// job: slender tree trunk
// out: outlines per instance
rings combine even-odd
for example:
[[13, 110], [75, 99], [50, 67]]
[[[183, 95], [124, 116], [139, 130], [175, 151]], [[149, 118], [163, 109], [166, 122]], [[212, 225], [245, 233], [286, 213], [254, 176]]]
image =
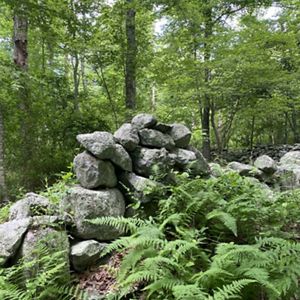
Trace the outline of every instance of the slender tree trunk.
[[80, 61], [79, 60], [79, 56], [76, 52], [72, 60], [73, 61], [72, 66], [73, 64], [73, 74], [74, 92], [74, 109], [75, 111], [79, 111], [79, 97], [78, 99], [79, 93], [80, 78], [79, 69], [79, 65]]
[[[202, 136], [203, 142], [202, 149], [204, 157], [210, 160], [211, 158], [211, 154], [210, 131], [210, 97], [207, 91], [205, 91], [204, 95], [202, 113]], [[212, 13], [211, 8], [207, 8], [204, 14], [205, 20], [205, 24], [204, 35], [205, 39], [204, 46], [204, 61], [205, 65], [204, 74], [204, 79], [206, 90], [208, 87], [209, 83], [211, 79], [211, 71], [208, 66], [211, 56], [211, 50], [209, 38], [210, 39], [212, 35]]]
[[137, 45], [136, 41], [135, 22], [135, 18], [136, 12], [134, 8], [130, 7], [133, 1], [131, 0], [127, 0], [127, 4], [128, 6], [126, 14], [126, 30], [127, 46], [125, 68], [125, 92], [126, 96], [125, 101], [126, 108], [133, 110], [136, 108], [136, 63]]
[[0, 195], [1, 199], [3, 202], [7, 202], [7, 190], [5, 176], [4, 154], [4, 126], [2, 109], [0, 106]]
[[151, 89], [151, 103], [152, 111], [155, 111], [156, 109], [156, 88], [154, 84], [153, 85]]
[[33, 187], [30, 181], [31, 167], [31, 163], [33, 155], [33, 139], [31, 117], [31, 107], [30, 94], [28, 82], [28, 46], [27, 48], [28, 40], [28, 21], [27, 17], [16, 14], [14, 17], [14, 35], [13, 39], [14, 45], [14, 62], [19, 73], [19, 89], [20, 109], [22, 113], [21, 118], [21, 137], [23, 160], [22, 168], [23, 184], [29, 188]]

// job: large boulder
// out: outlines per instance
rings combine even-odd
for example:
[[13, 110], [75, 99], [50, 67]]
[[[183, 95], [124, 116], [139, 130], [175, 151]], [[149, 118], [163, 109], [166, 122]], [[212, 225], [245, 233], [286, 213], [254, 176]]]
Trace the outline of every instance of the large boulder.
[[137, 201], [139, 201], [142, 203], [147, 203], [151, 201], [153, 197], [152, 197], [155, 192], [155, 189], [160, 186], [160, 184], [150, 179], [140, 176], [139, 176], [134, 173], [131, 173], [125, 172], [120, 176], [120, 180], [129, 190], [129, 194], [130, 198], [132, 198]]
[[172, 124], [172, 128], [170, 132], [170, 134], [174, 141], [176, 146], [180, 148], [186, 148], [189, 144], [191, 137], [191, 132], [185, 125], [181, 124]]
[[148, 177], [156, 172], [155, 171], [154, 168], [157, 168], [159, 172], [167, 173], [174, 165], [174, 161], [170, 157], [168, 152], [165, 148], [159, 149], [137, 148], [133, 153], [133, 157], [132, 155], [134, 169], [137, 174]]
[[42, 196], [38, 195], [34, 193], [27, 193], [24, 198], [18, 201], [11, 206], [10, 211], [9, 220], [15, 220], [20, 219], [27, 218], [31, 216], [42, 215], [46, 215], [50, 213], [54, 208], [50, 203], [48, 199]]
[[125, 171], [132, 171], [132, 160], [130, 156], [127, 151], [126, 151], [122, 145], [116, 144], [113, 156], [110, 158], [113, 163], [120, 168]]
[[40, 226], [32, 227], [26, 234], [18, 255], [21, 259], [22, 258], [27, 262], [29, 262], [33, 264], [28, 266], [24, 271], [25, 278], [34, 278], [39, 272], [40, 265], [44, 259], [44, 255], [51, 257], [48, 259], [53, 259], [53, 265], [57, 265], [62, 264], [60, 270], [64, 276], [69, 277], [69, 245], [68, 236], [67, 232], [58, 228], [49, 227], [45, 224], [40, 223]]
[[0, 266], [5, 265], [9, 259], [13, 257], [16, 253], [22, 242], [23, 238], [29, 227], [31, 223], [31, 218], [24, 219], [20, 219], [7, 222], [0, 225]]
[[150, 128], [154, 126], [157, 122], [156, 118], [152, 115], [143, 113], [141, 114], [139, 114], [134, 117], [131, 122], [134, 127], [138, 129], [146, 128]]
[[281, 157], [280, 161], [280, 165], [296, 165], [300, 167], [300, 151], [291, 151], [285, 154], [285, 155]]
[[141, 141], [141, 145], [146, 146], [154, 147], [155, 148], [165, 148], [169, 150], [174, 148], [176, 146], [175, 145], [174, 141], [170, 135], [166, 134], [163, 133], [157, 130], [151, 129], [143, 129], [139, 131], [140, 141]]
[[79, 154], [75, 157], [74, 162], [74, 168], [76, 176], [81, 185], [86, 188], [92, 189], [100, 187], [100, 186], [105, 187], [115, 187], [117, 183], [117, 179], [115, 174], [115, 170], [113, 164], [109, 161], [100, 160], [96, 158], [92, 155], [86, 151]]
[[115, 147], [115, 141], [113, 136], [111, 133], [99, 131], [93, 132], [95, 133], [81, 134], [77, 135], [77, 139], [78, 141], [81, 145], [95, 156], [100, 159], [109, 159], [114, 155]]
[[114, 137], [116, 141], [122, 145], [126, 150], [131, 151], [132, 151], [138, 146], [139, 142], [139, 138], [137, 129], [132, 126], [133, 125], [129, 123], [125, 123], [114, 133]]
[[262, 174], [262, 172], [250, 165], [237, 162], [230, 162], [227, 166], [228, 168], [237, 172], [242, 176], [247, 176], [260, 177]]
[[87, 241], [82, 241], [75, 244], [71, 247], [70, 257], [74, 270], [81, 272], [85, 270], [99, 261], [101, 252], [106, 248], [107, 244], [105, 243], [100, 243], [95, 240], [85, 240]]
[[283, 166], [279, 166], [277, 171], [275, 174], [282, 189], [285, 190], [289, 190], [293, 189], [300, 188], [300, 166], [294, 165], [281, 165]]
[[208, 164], [206, 160], [201, 153], [202, 152], [196, 153], [194, 151], [178, 148], [171, 152], [175, 155], [175, 160], [177, 167], [185, 171], [189, 171], [192, 175], [196, 176], [197, 175], [203, 175], [208, 174], [210, 169]]
[[276, 162], [270, 157], [267, 155], [261, 155], [263, 156], [259, 156], [254, 162], [254, 166], [259, 169], [263, 171], [264, 173], [268, 174], [272, 174], [276, 172], [277, 168]]
[[115, 228], [104, 225], [97, 225], [89, 223], [87, 220], [108, 216], [115, 217], [123, 216], [125, 211], [125, 202], [122, 193], [117, 189], [93, 190], [89, 190], [79, 186], [71, 187], [61, 202], [61, 209], [72, 215], [74, 224], [74, 228], [71, 228], [71, 232], [76, 236], [83, 239], [95, 239], [101, 241], [111, 240], [116, 238], [119, 236], [119, 232]]

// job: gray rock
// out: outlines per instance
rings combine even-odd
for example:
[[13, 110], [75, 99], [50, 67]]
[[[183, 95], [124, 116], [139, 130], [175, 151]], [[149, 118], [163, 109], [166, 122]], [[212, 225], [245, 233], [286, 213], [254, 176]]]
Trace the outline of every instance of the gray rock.
[[139, 114], [134, 117], [131, 122], [134, 127], [138, 129], [146, 128], [150, 128], [154, 126], [157, 122], [156, 118], [152, 115], [143, 113], [141, 114]]
[[300, 188], [300, 166], [296, 165], [289, 164], [287, 165], [283, 165], [278, 167], [278, 169], [275, 174], [275, 175], [278, 179], [278, 181], [280, 185], [283, 190], [289, 190], [293, 189]]
[[126, 171], [132, 171], [132, 161], [130, 156], [126, 150], [125, 151], [124, 147], [118, 144], [116, 144], [113, 156], [110, 158], [112, 162], [123, 170]]
[[72, 246], [71, 249], [70, 255], [71, 261], [73, 266], [76, 271], [81, 272], [85, 270], [99, 261], [101, 252], [104, 250], [107, 245], [106, 243], [100, 243], [94, 240], [87, 240], [85, 241], [79, 242]]
[[0, 225], [0, 266], [2, 266], [11, 258], [15, 255], [22, 242], [23, 237], [28, 229], [31, 222], [31, 218], [27, 218], [25, 219], [21, 219], [15, 220], [1, 224]]
[[78, 141], [81, 145], [95, 156], [100, 159], [109, 159], [113, 156], [115, 148], [115, 142], [114, 138], [112, 134], [107, 132], [97, 131], [97, 132], [86, 134], [81, 134], [77, 135], [77, 139]]
[[117, 183], [117, 179], [115, 174], [115, 170], [113, 164], [109, 161], [105, 161], [97, 159], [86, 151], [79, 154], [75, 157], [74, 162], [74, 168], [76, 176], [81, 185], [86, 188], [92, 189], [100, 187], [100, 186], [105, 187], [115, 187]]
[[26, 193], [25, 198], [18, 201], [14, 204], [11, 206], [9, 220], [14, 220], [26, 218], [37, 215], [47, 215], [53, 208], [48, 199], [42, 196], [38, 195], [34, 193]]
[[63, 199], [61, 203], [61, 208], [73, 216], [74, 227], [70, 231], [76, 236], [83, 239], [95, 239], [101, 241], [111, 240], [118, 237], [119, 233], [116, 229], [109, 226], [101, 225], [95, 225], [86, 221], [89, 219], [94, 219], [100, 217], [110, 216], [114, 217], [123, 216], [125, 211], [125, 204], [123, 196], [118, 189], [92, 190], [85, 189], [79, 186], [71, 187], [67, 194]]
[[174, 161], [169, 157], [168, 152], [165, 148], [159, 149], [138, 148], [134, 151], [132, 156], [133, 158], [133, 164], [135, 172], [140, 175], [148, 177], [154, 173], [154, 168], [157, 168], [157, 171], [167, 173], [173, 167]]
[[172, 128], [170, 134], [174, 141], [176, 146], [180, 148], [186, 148], [189, 144], [191, 137], [191, 132], [185, 125], [179, 124], [172, 124]]
[[24, 274], [26, 278], [34, 278], [40, 271], [40, 265], [39, 260], [44, 257], [41, 257], [41, 249], [46, 249], [47, 253], [46, 254], [55, 259], [55, 264], [59, 264], [64, 263], [64, 266], [62, 266], [61, 271], [64, 276], [69, 276], [69, 244], [67, 232], [63, 230], [57, 230], [53, 228], [42, 226], [30, 229], [26, 234], [22, 245], [20, 249], [19, 257], [24, 259], [26, 263], [27, 261], [33, 264], [24, 270]]
[[157, 123], [154, 127], [154, 129], [159, 131], [163, 133], [170, 133], [171, 129], [172, 129], [172, 125], [167, 124], [163, 123]]
[[139, 138], [137, 129], [132, 126], [133, 125], [129, 123], [125, 123], [114, 133], [114, 137], [117, 142], [123, 146], [126, 150], [131, 151], [132, 151], [138, 146], [139, 142]]
[[263, 171], [264, 173], [271, 174], [275, 173], [277, 169], [276, 163], [272, 158], [267, 155], [263, 155], [261, 156], [260, 156], [255, 160], [254, 165], [257, 168]]
[[120, 176], [120, 180], [129, 190], [131, 198], [132, 197], [136, 200], [141, 202], [142, 203], [147, 203], [151, 201], [152, 197], [155, 192], [155, 189], [160, 186], [160, 184], [154, 181], [144, 177], [136, 175], [135, 173], [129, 173], [125, 172]]
[[291, 151], [287, 153], [280, 159], [280, 165], [296, 165], [300, 166], [300, 151]]
[[140, 141], [141, 141], [141, 145], [146, 146], [148, 146], [158, 148], [165, 148], [169, 150], [174, 148], [175, 146], [174, 140], [167, 134], [165, 134], [157, 130], [151, 129], [143, 129], [139, 131]]
[[259, 176], [261, 175], [261, 171], [260, 173], [259, 170], [250, 165], [245, 164], [237, 162], [231, 162], [226, 166], [230, 169], [236, 171], [242, 176], [252, 176], [254, 177]]
[[225, 172], [222, 168], [220, 164], [216, 163], [209, 163], [209, 166], [211, 171], [211, 175], [215, 177], [221, 177]]
[[200, 156], [195, 154], [195, 152], [188, 150], [178, 148], [180, 149], [176, 149], [171, 153], [176, 155], [175, 156], [175, 160], [177, 167], [178, 167], [183, 170], [186, 171], [190, 172], [193, 176], [208, 174], [209, 170], [209, 166], [207, 162], [200, 152]]

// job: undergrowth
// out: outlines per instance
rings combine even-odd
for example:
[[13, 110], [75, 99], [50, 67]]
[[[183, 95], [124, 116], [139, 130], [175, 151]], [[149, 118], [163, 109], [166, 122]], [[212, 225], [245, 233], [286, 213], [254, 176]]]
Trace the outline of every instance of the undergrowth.
[[178, 176], [179, 185], [164, 188], [168, 198], [159, 200], [157, 216], [146, 219], [132, 218], [118, 218], [106, 217], [90, 221], [96, 224], [104, 224], [116, 227], [125, 235], [109, 245], [103, 255], [114, 251], [125, 253], [117, 277], [117, 292], [109, 295], [107, 299], [162, 299], [190, 300], [257, 299], [298, 299], [300, 295], [299, 289], [300, 267], [300, 245], [297, 241], [297, 218], [299, 210], [300, 193], [296, 191], [276, 194], [271, 198], [267, 191], [247, 178], [243, 178], [235, 173], [227, 173], [220, 177], [207, 180], [199, 179], [191, 179], [184, 176]]

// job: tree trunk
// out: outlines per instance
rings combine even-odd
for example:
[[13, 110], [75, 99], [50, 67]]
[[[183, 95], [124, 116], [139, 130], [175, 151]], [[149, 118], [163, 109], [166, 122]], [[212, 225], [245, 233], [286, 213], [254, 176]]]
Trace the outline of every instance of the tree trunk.
[[[204, 157], [209, 160], [211, 159], [210, 126], [210, 97], [206, 89], [204, 94], [204, 98], [202, 112], [202, 136], [203, 142], [202, 149]], [[211, 50], [209, 38], [210, 39], [212, 35], [212, 9], [208, 7], [204, 13], [205, 21], [204, 38], [205, 36], [204, 49], [204, 65], [205, 63], [204, 76], [205, 87], [207, 90], [211, 77], [211, 71], [207, 64], [209, 63], [211, 56]]]
[[28, 46], [27, 48], [28, 40], [28, 19], [24, 16], [16, 14], [14, 17], [14, 35], [13, 39], [14, 45], [14, 57], [13, 55], [14, 62], [19, 73], [19, 89], [18, 94], [20, 101], [20, 109], [22, 113], [20, 122], [21, 124], [21, 133], [22, 159], [23, 162], [22, 167], [23, 185], [31, 188], [30, 178], [31, 170], [31, 163], [33, 155], [33, 132], [31, 120], [31, 108], [30, 95], [28, 81]]
[[125, 101], [126, 108], [133, 110], [136, 108], [136, 60], [137, 46], [136, 41], [135, 22], [135, 18], [136, 12], [134, 8], [130, 7], [132, 0], [127, 0], [127, 4], [128, 6], [126, 16], [126, 27], [127, 49], [126, 54], [125, 77], [125, 92], [126, 96]]
[[4, 157], [4, 126], [2, 109], [0, 106], [0, 197], [2, 201], [3, 202], [7, 202], [7, 190], [5, 178], [5, 174]]

